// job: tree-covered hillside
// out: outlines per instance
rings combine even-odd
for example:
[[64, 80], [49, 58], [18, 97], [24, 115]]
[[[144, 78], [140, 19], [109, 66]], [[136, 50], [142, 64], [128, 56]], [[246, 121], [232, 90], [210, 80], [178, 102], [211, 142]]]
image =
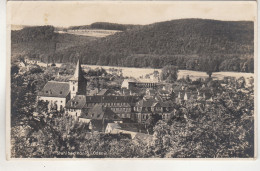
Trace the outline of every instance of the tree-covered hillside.
[[[64, 51], [55, 54], [57, 61], [61, 58], [65, 61], [74, 62], [76, 53], [81, 55], [83, 63], [91, 64], [124, 66], [137, 67], [154, 67], [159, 68], [169, 64], [176, 65], [182, 69], [204, 70], [203, 66], [210, 61], [216, 65], [214, 71], [236, 71], [253, 72], [253, 54], [254, 50], [253, 39], [254, 35], [253, 28], [253, 22], [239, 22], [221, 21], [194, 19], [187, 19], [183, 20], [176, 20], [152, 24], [138, 28], [131, 29], [114, 35], [103, 38], [85, 45], [74, 48], [70, 48]], [[229, 66], [230, 61], [235, 61], [234, 66]]]
[[[210, 66], [215, 71], [229, 71], [250, 72], [254, 71], [253, 63], [254, 45], [254, 23], [249, 21], [223, 21], [194, 19], [180, 19], [136, 27], [102, 38], [89, 42], [87, 41], [81, 45], [75, 44], [71, 47], [58, 51], [53, 52], [52, 57], [56, 62], [76, 62], [78, 57], [82, 58], [82, 62], [86, 64], [119, 66], [138, 67], [148, 67], [161, 68], [166, 65], [175, 65], [182, 69], [187, 69], [203, 71], [207, 70], [206, 66]], [[41, 58], [46, 61], [48, 58]]]
[[81, 36], [69, 34], [61, 34], [54, 32], [55, 28], [52, 26], [38, 26], [36, 27], [26, 27], [20, 30], [16, 30], [11, 32], [11, 52], [12, 60], [14, 60], [18, 57], [25, 56], [36, 59], [46, 61], [52, 62], [54, 59], [54, 53], [61, 51], [67, 48], [81, 45], [84, 43], [98, 39], [93, 37]]

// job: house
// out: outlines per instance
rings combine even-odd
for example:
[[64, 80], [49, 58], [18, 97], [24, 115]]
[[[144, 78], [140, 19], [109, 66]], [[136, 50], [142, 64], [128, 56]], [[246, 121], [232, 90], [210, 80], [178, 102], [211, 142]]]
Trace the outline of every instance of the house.
[[121, 121], [120, 117], [119, 117], [109, 108], [101, 104], [97, 104], [90, 110], [89, 110], [86, 116], [87, 119], [101, 120], [116, 121]]
[[134, 79], [125, 79], [122, 83], [121, 88], [131, 89], [136, 88], [153, 88], [153, 89], [157, 87], [158, 87], [159, 83], [158, 85], [158, 82], [152, 81], [149, 79], [136, 80]]
[[84, 95], [76, 95], [76, 96], [68, 101], [65, 107], [66, 109], [66, 113], [70, 115], [70, 116], [79, 117], [81, 116], [84, 111], [85, 108], [84, 107], [86, 103], [86, 96]]
[[124, 79], [124, 80], [121, 85], [122, 90], [124, 88], [128, 89], [131, 89], [131, 85], [133, 85], [130, 83], [134, 83], [138, 81], [137, 80], [132, 78], [128, 79]]
[[87, 95], [92, 96], [94, 96], [98, 94], [99, 90], [98, 88], [93, 88], [95, 89], [87, 90]]
[[146, 95], [149, 96], [155, 96], [156, 95], [156, 91], [153, 89], [148, 88], [147, 90], [146, 88]]
[[159, 90], [158, 93], [158, 95], [164, 100], [170, 100], [172, 97], [172, 92], [167, 90], [161, 89], [163, 90]]
[[139, 97], [137, 96], [86, 96], [86, 102], [84, 108], [85, 110], [89, 110], [94, 106], [97, 104], [101, 104], [111, 109], [115, 114], [121, 118], [125, 118], [134, 119], [134, 116], [132, 112], [135, 104], [139, 99]]
[[96, 94], [99, 96], [106, 96], [110, 94], [111, 92], [112, 94], [112, 90], [108, 89], [102, 89]]
[[143, 99], [139, 101], [138, 101], [135, 106], [134, 109], [135, 115], [136, 113], [136, 118], [137, 122], [141, 123], [145, 123], [146, 120], [150, 117], [155, 114], [157, 114], [161, 115], [163, 120], [167, 121], [168, 120], [172, 117], [174, 108], [174, 106], [173, 102], [169, 101], [161, 102], [163, 101], [158, 101], [155, 99]]
[[111, 110], [111, 109], [100, 104], [97, 104], [90, 110], [86, 113], [82, 113], [82, 114], [79, 118], [79, 120], [80, 122], [89, 123], [89, 129], [93, 131], [100, 131], [104, 132], [104, 128], [105, 129], [107, 124], [110, 123], [119, 123], [123, 121]]

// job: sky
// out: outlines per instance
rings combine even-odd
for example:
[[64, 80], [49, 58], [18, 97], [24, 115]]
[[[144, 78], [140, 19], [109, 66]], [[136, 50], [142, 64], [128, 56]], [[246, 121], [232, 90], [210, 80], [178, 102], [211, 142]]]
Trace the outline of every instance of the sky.
[[235, 1], [227, 2], [193, 2], [189, 1], [179, 2], [174, 1], [156, 2], [152, 1], [148, 2], [130, 2], [132, 1], [124, 2], [88, 2], [84, 1], [78, 2], [69, 2], [65, 1], [61, 2], [27, 2], [9, 1], [7, 5], [7, 20], [8, 24], [19, 25], [52, 25], [61, 27], [65, 27], [79, 25], [88, 25], [95, 22], [108, 22], [124, 24], [148, 24], [163, 21], [186, 18], [197, 18], [221, 20], [237, 21], [246, 20], [256, 21], [256, 2], [240, 2], [242, 1], [234, 2]]

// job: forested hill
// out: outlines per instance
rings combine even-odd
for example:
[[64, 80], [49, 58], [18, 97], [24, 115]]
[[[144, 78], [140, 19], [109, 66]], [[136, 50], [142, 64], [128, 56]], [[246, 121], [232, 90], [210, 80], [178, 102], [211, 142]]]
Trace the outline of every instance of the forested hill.
[[52, 26], [37, 26], [31, 27], [27, 26], [20, 30], [12, 30], [11, 35], [11, 52], [12, 60], [16, 60], [19, 57], [27, 57], [52, 62], [54, 59], [54, 53], [58, 51], [62, 51], [67, 48], [72, 47], [79, 46], [87, 42], [92, 41], [98, 38], [92, 37], [83, 36], [68, 34], [61, 34], [54, 32], [55, 28]]
[[241, 21], [237, 22], [194, 19], [183, 19], [157, 23], [121, 32], [114, 35], [103, 38], [86, 45], [68, 49], [64, 51], [55, 54], [56, 61], [75, 61], [75, 54], [79, 53], [82, 58], [83, 63], [103, 65], [113, 65], [135, 67], [154, 67], [159, 68], [169, 64], [177, 65], [180, 69], [205, 70], [203, 66], [207, 65], [208, 60], [214, 64], [214, 71], [236, 71], [253, 72], [253, 52], [254, 46], [253, 41], [254, 39], [253, 22]]
[[75, 62], [78, 57], [82, 57], [82, 63], [89, 64], [136, 67], [152, 67], [159, 68], [169, 64], [175, 65], [182, 69], [187, 69], [205, 71], [209, 67], [214, 71], [229, 71], [250, 72], [254, 71], [253, 65], [254, 43], [254, 23], [247, 21], [224, 21], [195, 19], [180, 19], [131, 28], [119, 33], [79, 45], [59, 51], [55, 51], [52, 57], [55, 62]]

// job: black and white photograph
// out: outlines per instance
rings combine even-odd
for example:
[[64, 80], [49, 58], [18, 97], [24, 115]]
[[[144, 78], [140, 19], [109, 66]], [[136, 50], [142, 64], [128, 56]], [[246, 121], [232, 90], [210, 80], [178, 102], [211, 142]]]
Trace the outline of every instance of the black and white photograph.
[[126, 2], [73, 2], [7, 2], [8, 51], [6, 104], [7, 154], [8, 159], [25, 158], [83, 158], [87, 159], [98, 158], [169, 158], [173, 159], [196, 158], [245, 158], [254, 159], [256, 155], [256, 108], [257, 38], [257, 2], [194, 2], [190, 1], [180, 2], [155, 2], [151, 1], [141, 2], [130, 1]]

